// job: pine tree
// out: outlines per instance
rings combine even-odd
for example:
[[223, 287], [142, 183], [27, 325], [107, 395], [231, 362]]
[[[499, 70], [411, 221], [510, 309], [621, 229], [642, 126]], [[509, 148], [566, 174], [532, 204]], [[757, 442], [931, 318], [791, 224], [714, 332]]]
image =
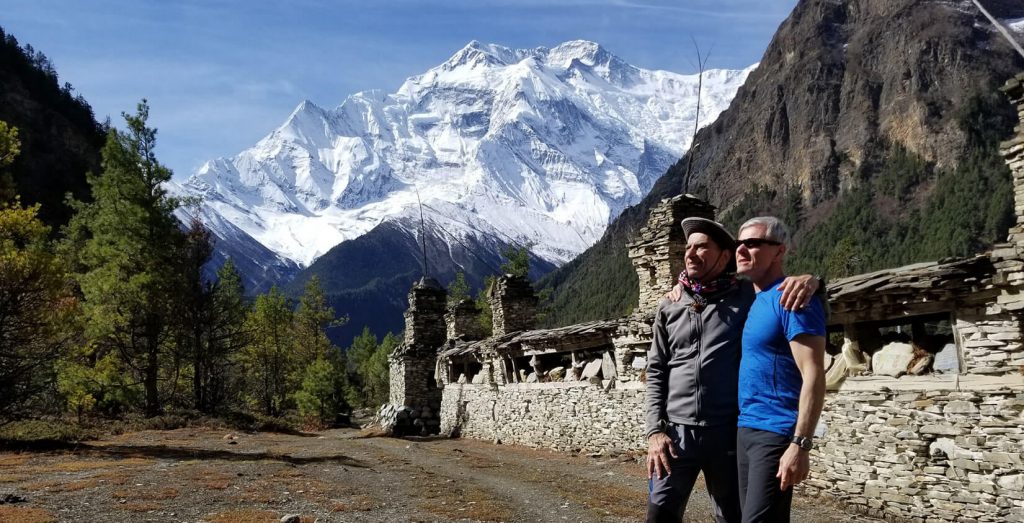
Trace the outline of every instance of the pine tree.
[[470, 287], [466, 281], [464, 271], [458, 271], [455, 278], [450, 284], [448, 288], [448, 298], [447, 303], [449, 307], [457, 304], [466, 299], [470, 299]]
[[252, 310], [248, 315], [245, 324], [250, 337], [249, 342], [241, 354], [246, 380], [246, 391], [251, 402], [265, 414], [271, 416], [280, 416], [287, 406], [287, 400], [291, 392], [288, 383], [298, 367], [298, 359], [293, 351], [292, 330], [293, 313], [289, 308], [285, 297], [275, 286], [266, 294], [258, 296]]
[[78, 304], [67, 285], [64, 265], [53, 253], [48, 240], [49, 229], [37, 217], [39, 205], [23, 208], [16, 203], [0, 205], [0, 335], [0, 399], [0, 423], [20, 416], [27, 403], [53, 381], [54, 359], [63, 355], [75, 340], [74, 321]]
[[212, 307], [207, 344], [207, 351], [203, 360], [202, 401], [196, 406], [206, 412], [214, 412], [240, 391], [240, 376], [234, 373], [236, 356], [249, 344], [250, 334], [246, 328], [246, 318], [250, 310], [249, 305], [244, 296], [244, 288], [240, 275], [232, 261], [229, 258], [217, 273], [217, 279], [212, 288]]
[[172, 268], [184, 237], [172, 212], [178, 205], [177, 200], [167, 195], [163, 184], [171, 179], [171, 172], [157, 161], [155, 154], [155, 130], [146, 126], [150, 108], [143, 99], [134, 115], [123, 114], [127, 125], [126, 132], [111, 128], [103, 153], [103, 173], [87, 177], [94, 201], [90, 204], [76, 204], [77, 212], [69, 226], [69, 251], [78, 255], [78, 278], [83, 296], [88, 336], [101, 351], [115, 351], [127, 371], [135, 375], [143, 385], [146, 416], [155, 416], [163, 410], [159, 390], [161, 366], [170, 329], [173, 298], [181, 287]]
[[334, 309], [329, 306], [318, 278], [314, 276], [307, 282], [293, 321], [295, 353], [298, 359], [298, 372], [292, 380], [299, 389], [295, 398], [301, 414], [308, 419], [315, 416], [321, 425], [332, 423], [336, 418], [339, 411], [347, 407], [345, 396], [347, 385], [346, 361], [340, 349], [329, 340], [326, 333], [327, 328], [344, 324], [348, 318], [337, 318]]

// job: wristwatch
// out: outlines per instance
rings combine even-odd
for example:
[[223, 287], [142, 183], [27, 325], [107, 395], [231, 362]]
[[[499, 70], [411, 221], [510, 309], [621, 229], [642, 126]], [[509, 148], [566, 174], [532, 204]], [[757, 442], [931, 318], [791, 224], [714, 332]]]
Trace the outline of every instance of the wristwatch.
[[813, 447], [813, 436], [800, 436], [794, 435], [791, 439], [791, 443], [795, 444], [802, 450], [806, 451], [810, 451]]

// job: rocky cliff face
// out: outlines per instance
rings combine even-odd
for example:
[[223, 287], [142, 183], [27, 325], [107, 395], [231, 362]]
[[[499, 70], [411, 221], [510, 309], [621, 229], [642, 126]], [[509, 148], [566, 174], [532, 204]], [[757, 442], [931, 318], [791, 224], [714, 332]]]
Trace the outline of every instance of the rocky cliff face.
[[[967, 144], [957, 118], [975, 95], [993, 90], [1022, 67], [1020, 59], [968, 1], [901, 0], [801, 1], [775, 35], [759, 66], [738, 93], [729, 110], [698, 138], [701, 144], [694, 157], [694, 188], [724, 210], [753, 185], [799, 187], [806, 203], [816, 205], [859, 183], [855, 174], [881, 142], [899, 144], [939, 168], [956, 166]], [[992, 2], [991, 10], [998, 18], [1024, 17], [1024, 2]]]
[[[726, 111], [697, 136], [688, 191], [709, 200], [731, 223], [757, 213], [779, 214], [795, 223], [798, 243], [826, 224], [833, 229], [864, 227], [859, 223], [828, 223], [842, 209], [848, 214], [900, 215], [902, 241], [912, 244], [919, 233], [941, 238], [941, 231], [921, 231], [907, 225], [925, 218], [916, 211], [942, 206], [930, 200], [944, 173], [956, 174], [965, 158], [976, 162], [978, 148], [994, 148], [1002, 129], [1009, 130], [1005, 112], [1009, 107], [995, 89], [1024, 66], [1024, 61], [969, 1], [905, 0], [802, 0], [779, 28], [757, 69], [752, 72]], [[636, 296], [624, 248], [659, 200], [682, 193], [689, 158], [685, 157], [656, 182], [649, 196], [612, 223], [599, 243], [545, 280], [554, 290], [554, 312], [548, 317], [555, 324], [620, 315], [635, 305]], [[913, 176], [901, 181], [905, 192], [895, 199], [878, 198], [874, 186], [895, 151], [918, 169]], [[995, 1], [984, 4], [998, 18], [1012, 20], [1024, 18], [1023, 2]], [[1002, 185], [979, 188], [1002, 198], [991, 207], [1009, 207], [1009, 176]], [[572, 297], [597, 293], [613, 298], [582, 307], [574, 305]], [[993, 217], [981, 219], [989, 229], [1006, 231], [1000, 208], [991, 211]], [[827, 256], [834, 239], [810, 238], [819, 259]], [[934, 255], [934, 251], [886, 256], [884, 262], [908, 262], [907, 257]], [[957, 234], [977, 235], [975, 224]], [[878, 207], [862, 212], [849, 206]], [[849, 249], [856, 250], [861, 246], [851, 239]], [[826, 261], [811, 260], [820, 267]]]

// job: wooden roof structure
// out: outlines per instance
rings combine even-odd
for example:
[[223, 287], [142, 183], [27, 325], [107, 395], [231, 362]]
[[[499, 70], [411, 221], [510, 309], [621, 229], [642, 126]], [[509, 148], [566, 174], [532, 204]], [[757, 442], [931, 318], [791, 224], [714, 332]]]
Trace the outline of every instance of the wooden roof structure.
[[612, 344], [611, 340], [619, 329], [621, 320], [617, 319], [587, 322], [558, 328], [513, 332], [502, 336], [473, 341], [452, 340], [439, 354], [440, 358], [458, 359], [488, 352], [503, 354], [510, 354], [519, 356], [590, 349]]
[[851, 324], [856, 322], [890, 320], [902, 317], [948, 312], [963, 304], [984, 302], [1000, 293], [991, 282], [996, 270], [988, 253], [967, 258], [918, 263], [844, 278], [827, 284], [830, 310], [829, 325]]

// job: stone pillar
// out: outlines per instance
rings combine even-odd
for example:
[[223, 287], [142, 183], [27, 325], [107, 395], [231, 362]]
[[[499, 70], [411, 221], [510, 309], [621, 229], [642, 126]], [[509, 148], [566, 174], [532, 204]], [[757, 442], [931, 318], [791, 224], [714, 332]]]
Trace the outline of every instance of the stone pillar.
[[1021, 73], [1007, 82], [1001, 89], [1008, 97], [1017, 110], [1019, 115], [1020, 121], [1015, 129], [1016, 133], [1011, 139], [1002, 143], [1000, 150], [1011, 172], [1014, 192], [1014, 206], [1016, 217], [1016, 224], [1009, 229], [1008, 241], [1015, 245], [1019, 251], [1024, 251], [1024, 73]]
[[493, 336], [501, 336], [511, 332], [531, 330], [535, 325], [538, 300], [530, 283], [526, 278], [514, 276], [506, 274], [500, 277], [495, 284], [491, 294]]
[[460, 339], [467, 341], [478, 340], [484, 337], [483, 327], [480, 323], [480, 310], [472, 300], [465, 299], [449, 308], [445, 316], [445, 320], [447, 327], [447, 337], [449, 340]]
[[417, 346], [430, 347], [435, 349], [444, 343], [446, 339], [446, 328], [444, 320], [447, 292], [432, 278], [423, 278], [413, 286], [409, 293], [409, 307], [404, 314], [405, 322], [405, 344], [409, 346]]
[[715, 207], [691, 195], [681, 195], [664, 200], [652, 210], [646, 225], [640, 230], [635, 241], [628, 246], [628, 254], [636, 270], [639, 280], [639, 300], [637, 312], [642, 314], [653, 313], [665, 293], [671, 290], [684, 266], [685, 247], [686, 241], [680, 223], [686, 217], [697, 217], [714, 219]]
[[444, 317], [447, 294], [436, 281], [425, 277], [415, 284], [409, 294], [409, 307], [405, 314], [405, 339], [389, 358], [389, 402], [378, 415], [385, 428], [396, 435], [413, 434], [437, 434], [440, 426], [439, 415], [442, 392], [435, 379], [436, 362], [438, 350], [446, 341], [446, 331]]

